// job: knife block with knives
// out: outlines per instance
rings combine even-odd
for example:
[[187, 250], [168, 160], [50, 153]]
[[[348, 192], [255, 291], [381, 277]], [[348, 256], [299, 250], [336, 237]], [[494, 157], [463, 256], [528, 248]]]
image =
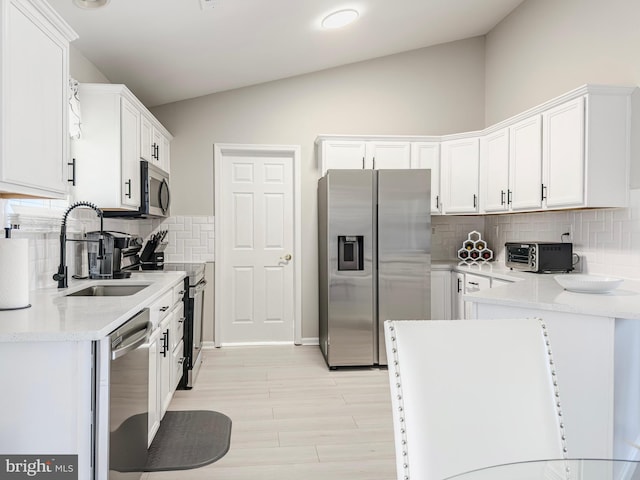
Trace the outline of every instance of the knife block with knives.
[[159, 270], [163, 269], [164, 261], [164, 251], [168, 243], [165, 239], [168, 232], [167, 230], [161, 230], [151, 235], [144, 247], [140, 256], [142, 270]]

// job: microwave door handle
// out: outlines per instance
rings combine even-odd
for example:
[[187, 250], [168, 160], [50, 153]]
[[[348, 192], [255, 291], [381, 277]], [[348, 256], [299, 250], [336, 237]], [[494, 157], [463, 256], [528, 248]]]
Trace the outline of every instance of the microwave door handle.
[[[158, 193], [158, 203], [164, 214], [169, 210], [170, 202], [171, 198], [170, 197], [170, 192], [168, 183], [166, 179], [163, 179], [160, 187]], [[164, 204], [163, 199], [163, 190], [166, 191], [166, 205]]]

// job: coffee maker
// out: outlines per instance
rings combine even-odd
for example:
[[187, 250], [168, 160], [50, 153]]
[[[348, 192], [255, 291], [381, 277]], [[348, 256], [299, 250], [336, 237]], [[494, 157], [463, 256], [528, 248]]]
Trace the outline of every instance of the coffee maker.
[[[142, 246], [142, 237], [122, 232], [113, 231], [95, 232], [87, 232], [88, 248], [89, 278], [93, 279], [120, 278], [130, 278], [132, 270], [138, 270], [140, 265], [140, 259], [139, 252]], [[102, 236], [103, 253], [100, 259], [99, 253], [99, 241]]]

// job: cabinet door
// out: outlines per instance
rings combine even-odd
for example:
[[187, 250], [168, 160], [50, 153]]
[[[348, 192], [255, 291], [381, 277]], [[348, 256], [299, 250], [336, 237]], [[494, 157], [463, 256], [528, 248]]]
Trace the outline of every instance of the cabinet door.
[[148, 444], [150, 445], [159, 427], [161, 418], [160, 409], [160, 397], [159, 360], [159, 354], [162, 346], [161, 342], [162, 338], [159, 327], [151, 335], [149, 342], [149, 405], [148, 428]]
[[445, 199], [443, 207], [444, 213], [478, 213], [479, 156], [479, 138], [473, 138], [460, 140], [448, 141], [443, 143], [442, 150], [443, 169], [445, 170], [445, 181], [443, 185], [443, 195]]
[[431, 319], [440, 320], [451, 320], [451, 305], [452, 307], [451, 295], [452, 291], [451, 286], [451, 272], [447, 271], [431, 271]]
[[163, 143], [163, 136], [161, 132], [154, 127], [152, 130], [152, 146], [151, 161], [155, 166], [161, 167], [160, 152], [161, 147]]
[[66, 91], [67, 87], [67, 47], [62, 43], [56, 42], [43, 20], [37, 21], [32, 18], [33, 13], [22, 10], [22, 5], [7, 1], [7, 18], [2, 19], [3, 47], [2, 52], [4, 65], [2, 75], [3, 120], [0, 127], [4, 129], [1, 174], [2, 181], [22, 186], [53, 192], [60, 198], [66, 193], [66, 149], [68, 132]]
[[141, 114], [140, 133], [140, 158], [147, 161], [152, 162], [152, 125], [149, 119], [145, 116]]
[[121, 98], [121, 179], [122, 186], [121, 197], [121, 202], [124, 206], [135, 207], [139, 207], [140, 203], [140, 157], [139, 153], [140, 143], [139, 127], [140, 123], [140, 114], [136, 107], [124, 98]]
[[465, 284], [465, 275], [462, 273], [454, 272], [451, 277], [452, 281], [452, 309], [451, 318], [455, 320], [456, 319], [464, 319], [465, 312], [464, 311], [464, 303], [463, 299]]
[[[491, 278], [472, 274], [465, 274], [464, 291], [467, 294], [490, 288], [491, 284]], [[473, 310], [473, 303], [468, 301], [464, 301], [464, 319], [471, 319], [475, 318]]]
[[411, 169], [431, 169], [431, 214], [437, 214], [441, 213], [441, 193], [440, 184], [441, 180], [440, 175], [440, 144], [437, 142], [417, 142], [412, 144], [411, 159]]
[[321, 147], [321, 169], [322, 175], [325, 175], [327, 170], [332, 169], [365, 169], [366, 143], [357, 141], [331, 141], [327, 140], [322, 142]]
[[481, 207], [484, 212], [499, 212], [508, 210], [509, 184], [509, 130], [506, 128], [481, 138], [480, 149], [481, 189], [480, 187]]
[[172, 366], [171, 387], [172, 391], [175, 391], [181, 380], [183, 375], [184, 349], [184, 343], [182, 340], [177, 344], [172, 353]]
[[581, 97], [543, 113], [543, 170], [544, 178], [542, 191], [546, 207], [560, 207], [579, 206], [584, 203], [585, 165], [584, 144], [585, 146], [584, 98]]
[[170, 347], [171, 341], [171, 316], [169, 315], [162, 322], [160, 328], [160, 343], [158, 369], [159, 371], [158, 380], [160, 384], [159, 392], [160, 412], [161, 418], [164, 416], [173, 395], [172, 377], [173, 375], [173, 362], [172, 351]]
[[382, 169], [407, 169], [411, 168], [411, 144], [408, 142], [368, 142], [367, 147], [367, 158], [369, 159], [365, 164], [365, 168]]
[[159, 156], [160, 168], [167, 172], [170, 172], [170, 141], [166, 136], [162, 135], [161, 137], [161, 141], [159, 149]]
[[541, 128], [541, 116], [537, 115], [529, 119], [523, 120], [510, 128], [510, 179], [511, 201], [510, 205], [512, 210], [523, 210], [540, 209], [542, 205], [542, 162], [541, 153], [542, 149]]

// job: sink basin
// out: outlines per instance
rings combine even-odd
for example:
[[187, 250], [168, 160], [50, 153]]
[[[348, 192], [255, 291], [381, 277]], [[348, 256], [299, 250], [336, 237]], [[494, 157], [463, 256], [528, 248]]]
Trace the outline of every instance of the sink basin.
[[98, 285], [90, 286], [67, 295], [65, 296], [98, 296], [102, 297], [109, 296], [129, 296], [134, 294], [149, 286], [149, 284], [144, 284], [140, 285]]

